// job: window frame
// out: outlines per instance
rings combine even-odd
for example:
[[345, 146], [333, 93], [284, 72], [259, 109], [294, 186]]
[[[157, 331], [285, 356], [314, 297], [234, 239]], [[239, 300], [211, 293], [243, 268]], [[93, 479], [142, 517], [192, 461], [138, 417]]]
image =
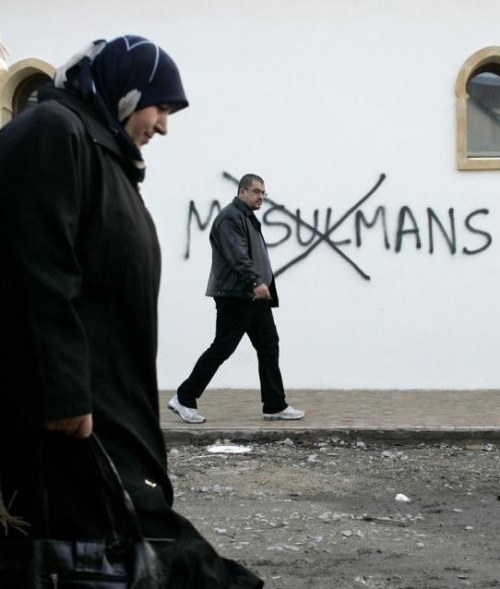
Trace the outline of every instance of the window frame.
[[474, 53], [464, 64], [460, 70], [457, 78], [455, 87], [456, 99], [456, 152], [457, 166], [458, 170], [487, 170], [500, 169], [500, 156], [490, 157], [472, 157], [468, 155], [468, 131], [467, 108], [469, 97], [467, 90], [467, 85], [470, 79], [481, 69], [490, 64], [500, 64], [500, 46], [491, 46], [482, 49]]
[[20, 61], [12, 65], [8, 70], [0, 71], [0, 127], [4, 126], [18, 114], [18, 102], [23, 93], [31, 84], [35, 84], [36, 79], [41, 80], [44, 75], [48, 80], [52, 79], [56, 69], [48, 63], [38, 59], [29, 58]]

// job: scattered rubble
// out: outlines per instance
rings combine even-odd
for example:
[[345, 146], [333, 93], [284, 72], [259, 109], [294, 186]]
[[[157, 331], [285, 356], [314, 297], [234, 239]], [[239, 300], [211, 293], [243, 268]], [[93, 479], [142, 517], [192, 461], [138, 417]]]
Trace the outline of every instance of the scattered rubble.
[[[465, 586], [480, 589], [499, 588], [499, 542], [497, 535], [500, 451], [495, 444], [390, 446], [374, 446], [359, 440], [353, 443], [334, 438], [317, 441], [302, 441], [288, 438], [274, 443], [252, 443], [250, 452], [210, 452], [210, 446], [178, 446], [168, 448], [169, 468], [175, 491], [175, 508], [190, 519], [223, 555], [240, 560], [266, 579], [266, 589], [350, 589], [361, 587], [376, 589], [406, 589], [420, 587], [432, 589], [454, 589]], [[220, 440], [211, 447], [249, 448], [242, 440]]]

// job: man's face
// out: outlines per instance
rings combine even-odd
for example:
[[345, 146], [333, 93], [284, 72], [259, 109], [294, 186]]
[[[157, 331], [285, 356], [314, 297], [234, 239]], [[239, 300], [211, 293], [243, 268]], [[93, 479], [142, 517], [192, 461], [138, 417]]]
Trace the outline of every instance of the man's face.
[[241, 200], [252, 210], [259, 210], [262, 205], [265, 194], [266, 196], [265, 188], [264, 184], [258, 181], [254, 180], [249, 188], [241, 188], [238, 195]]
[[147, 144], [156, 133], [166, 136], [168, 129], [167, 124], [170, 108], [167, 104], [160, 106], [150, 106], [134, 112], [127, 121], [124, 128], [138, 149], [141, 150], [143, 146]]

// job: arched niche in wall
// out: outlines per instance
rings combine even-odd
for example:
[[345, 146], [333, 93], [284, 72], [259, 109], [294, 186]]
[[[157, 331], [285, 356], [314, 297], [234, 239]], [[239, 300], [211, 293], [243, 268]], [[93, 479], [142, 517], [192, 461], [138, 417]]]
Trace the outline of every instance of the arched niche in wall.
[[457, 166], [459, 170], [477, 170], [500, 169], [500, 46], [492, 46], [480, 50], [475, 53], [465, 62], [460, 71], [456, 82], [457, 152]]
[[20, 61], [14, 64], [6, 71], [0, 71], [0, 127], [3, 126], [16, 116], [37, 102], [37, 91], [39, 87], [52, 79], [55, 70], [51, 65], [41, 60], [29, 58]]

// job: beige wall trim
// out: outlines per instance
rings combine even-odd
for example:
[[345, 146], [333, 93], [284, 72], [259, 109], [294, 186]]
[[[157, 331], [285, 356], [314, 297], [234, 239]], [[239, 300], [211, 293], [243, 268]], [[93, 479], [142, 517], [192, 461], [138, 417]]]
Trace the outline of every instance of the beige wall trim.
[[464, 64], [460, 70], [457, 78], [455, 87], [456, 99], [456, 132], [457, 168], [460, 170], [485, 170], [500, 169], [500, 157], [472, 158], [468, 157], [467, 138], [467, 102], [469, 97], [467, 91], [467, 83], [476, 70], [485, 65], [495, 63], [500, 64], [500, 46], [491, 46], [482, 49], [473, 54]]
[[35, 74], [45, 74], [52, 79], [55, 71], [53, 66], [48, 63], [38, 59], [33, 58], [29, 58], [20, 61], [14, 64], [7, 70], [0, 71], [0, 128], [12, 119], [13, 114], [12, 101], [17, 88], [25, 80]]

